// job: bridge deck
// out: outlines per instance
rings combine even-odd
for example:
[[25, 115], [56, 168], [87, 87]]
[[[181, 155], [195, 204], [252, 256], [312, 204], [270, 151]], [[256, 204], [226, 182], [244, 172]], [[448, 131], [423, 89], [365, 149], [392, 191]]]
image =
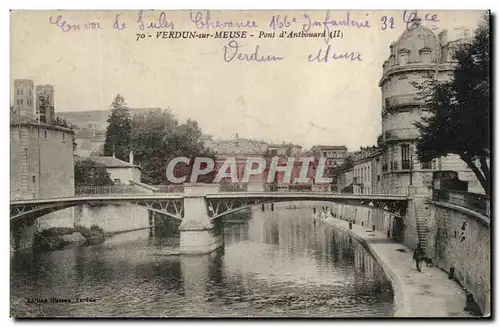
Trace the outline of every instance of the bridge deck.
[[219, 192], [221, 193], [208, 194], [204, 197], [208, 199], [227, 199], [250, 198], [284, 199], [322, 199], [357, 200], [407, 200], [408, 196], [404, 195], [376, 194], [350, 194], [348, 195], [339, 193], [321, 192]]
[[20, 200], [11, 201], [10, 204], [12, 205], [33, 204], [31, 203], [44, 204], [50, 204], [64, 202], [83, 202], [100, 200], [107, 201], [111, 200], [115, 201], [146, 200], [179, 200], [184, 198], [184, 193], [169, 193], [159, 194], [155, 193], [156, 194], [100, 194], [85, 196], [65, 197], [40, 199]]
[[[344, 194], [324, 192], [219, 192], [221, 193], [206, 194], [204, 198], [211, 199], [233, 199], [252, 198], [290, 200], [357, 200], [407, 200], [407, 195], [371, 194]], [[155, 200], [180, 200], [187, 196], [183, 193], [155, 193], [151, 194], [100, 194], [83, 196], [52, 198], [41, 199], [19, 200], [11, 201], [10, 205], [17, 205], [37, 203], [40, 204], [50, 204], [64, 202], [83, 202], [101, 200], [106, 201]]]

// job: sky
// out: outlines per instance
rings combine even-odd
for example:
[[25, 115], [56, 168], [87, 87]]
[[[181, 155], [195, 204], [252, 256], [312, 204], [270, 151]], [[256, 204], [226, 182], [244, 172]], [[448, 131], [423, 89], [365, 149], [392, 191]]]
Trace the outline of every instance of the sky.
[[[11, 86], [14, 79], [32, 79], [35, 84], [53, 84], [55, 89], [55, 112], [97, 110], [108, 109], [116, 94], [122, 94], [130, 108], [169, 107], [181, 122], [189, 118], [197, 120], [204, 132], [218, 138], [228, 139], [236, 136], [278, 143], [291, 142], [308, 148], [315, 144], [330, 145], [345, 145], [351, 150], [374, 144], [381, 131], [381, 94], [378, 84], [382, 74], [382, 64], [389, 56], [389, 44], [404, 32], [409, 11], [375, 11], [350, 11], [351, 20], [369, 22], [370, 28], [342, 27], [343, 38], [332, 39], [326, 44], [323, 38], [278, 38], [281, 30], [300, 32], [308, 22], [325, 21], [326, 11], [213, 11], [209, 13], [211, 21], [251, 22], [249, 28], [208, 29], [196, 21], [196, 16], [206, 18], [207, 12], [191, 11], [146, 11], [141, 14], [136, 11], [11, 11]], [[484, 12], [478, 11], [417, 11], [424, 25], [438, 32], [447, 28], [450, 41], [459, 34], [462, 27], [474, 30]], [[236, 39], [239, 53], [252, 54], [258, 46], [259, 56], [282, 56], [281, 60], [259, 62], [239, 60], [228, 38], [191, 39], [156, 38], [159, 31], [196, 31], [200, 33], [213, 33], [218, 30], [232, 30], [247, 31], [247, 39]], [[329, 44], [331, 53], [355, 53], [361, 60], [330, 60], [326, 62], [308, 62], [321, 50], [323, 55]], [[272, 18], [278, 16], [283, 23], [285, 15], [290, 26], [286, 28], [272, 27]], [[329, 19], [344, 20], [348, 11], [331, 11]], [[150, 22], [157, 22], [166, 16], [166, 28], [146, 28]], [[258, 38], [260, 32], [269, 33], [275, 31], [275, 38]], [[312, 26], [309, 32], [323, 32], [324, 27]], [[138, 22], [139, 15], [145, 27], [142, 31]]]

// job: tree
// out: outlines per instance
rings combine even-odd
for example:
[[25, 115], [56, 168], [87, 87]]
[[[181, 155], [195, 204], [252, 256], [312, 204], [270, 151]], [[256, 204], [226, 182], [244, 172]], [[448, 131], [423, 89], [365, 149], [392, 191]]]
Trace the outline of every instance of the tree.
[[426, 162], [436, 158], [450, 154], [456, 154], [466, 163], [475, 174], [487, 194], [490, 195], [490, 169], [489, 165], [490, 151], [490, 103], [489, 90], [490, 86], [489, 77], [490, 70], [489, 53], [489, 17], [487, 13], [477, 30], [473, 40], [459, 45], [453, 55], [453, 59], [457, 61], [457, 65], [450, 80], [442, 82], [435, 80], [428, 81], [416, 86], [421, 98], [429, 109], [430, 115], [415, 123], [421, 135], [417, 140], [417, 153], [419, 161]]
[[352, 156], [348, 156], [342, 164], [342, 165], [335, 167], [331, 170], [331, 175], [333, 176], [337, 176], [348, 170], [353, 168], [353, 163], [354, 161]]
[[[201, 140], [202, 131], [195, 120], [189, 120], [183, 124], [179, 125], [177, 120], [169, 110], [154, 109], [145, 114], [135, 115], [132, 121], [132, 146], [137, 163], [141, 165], [143, 178], [144, 182], [152, 184], [169, 184], [166, 174], [166, 168], [169, 162], [176, 157], [189, 157], [191, 165], [177, 164], [174, 174], [179, 177], [184, 176], [188, 176], [188, 181], [191, 172], [192, 166], [196, 157], [211, 157], [215, 162], [215, 154], [206, 148]], [[198, 178], [198, 182], [211, 182], [216, 175], [212, 173]]]
[[126, 161], [128, 161], [129, 153], [131, 149], [132, 125], [132, 120], [130, 116], [130, 111], [127, 107], [124, 98], [118, 94], [111, 105], [112, 111], [107, 121], [108, 125], [106, 132], [106, 138], [104, 146], [104, 155], [107, 156], [115, 155], [119, 159]]
[[88, 186], [106, 186], [113, 185], [113, 182], [110, 177], [109, 174], [104, 166], [87, 159], [80, 161], [76, 160], [74, 165], [75, 183], [75, 187]]
[[65, 119], [58, 117], [57, 116], [51, 124], [54, 126], [57, 126], [65, 128], [69, 128], [70, 129], [72, 128], [67, 122]]

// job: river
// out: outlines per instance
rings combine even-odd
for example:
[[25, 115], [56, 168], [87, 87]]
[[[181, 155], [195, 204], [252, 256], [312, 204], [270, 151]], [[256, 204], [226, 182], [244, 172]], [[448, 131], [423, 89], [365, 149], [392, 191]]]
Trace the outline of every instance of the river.
[[[225, 249], [203, 256], [189, 256], [169, 255], [169, 250], [175, 250], [179, 243], [179, 234], [157, 232], [154, 237], [148, 237], [148, 231], [138, 231], [115, 236], [100, 245], [88, 247], [72, 247], [53, 252], [29, 253], [16, 253], [11, 259], [11, 297], [25, 302], [29, 299], [49, 300], [46, 304], [26, 304], [30, 315], [86, 317], [232, 317], [386, 317], [394, 314], [393, 295], [390, 283], [371, 255], [354, 239], [344, 232], [337, 231], [319, 222], [315, 223], [311, 216], [311, 209], [281, 209], [272, 212], [255, 210], [250, 213], [251, 219], [224, 221]], [[72, 303], [50, 303], [52, 298], [71, 299]], [[75, 298], [86, 299], [92, 302], [75, 303]]]

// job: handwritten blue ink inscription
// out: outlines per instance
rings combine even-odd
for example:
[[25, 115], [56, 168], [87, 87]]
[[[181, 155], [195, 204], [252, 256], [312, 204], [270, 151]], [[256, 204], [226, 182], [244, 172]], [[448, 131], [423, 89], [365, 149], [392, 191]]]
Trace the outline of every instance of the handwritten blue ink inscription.
[[120, 21], [119, 16], [121, 16], [117, 14], [115, 17], [115, 20], [113, 24], [113, 28], [117, 30], [124, 30], [122, 29], [126, 28], [126, 24]]
[[175, 27], [173, 22], [168, 20], [166, 14], [162, 11], [153, 21], [149, 21], [149, 23], [145, 23], [143, 19], [143, 10], [139, 10], [136, 21], [140, 30], [144, 30], [145, 28], [164, 29], [174, 29]]
[[[411, 30], [415, 29], [418, 25], [413, 24], [413, 20], [418, 17], [418, 18], [422, 19], [422, 17], [418, 16], [416, 11], [409, 11], [405, 10], [403, 13], [403, 20], [406, 24], [406, 28], [410, 30]], [[427, 13], [423, 16], [423, 20], [427, 22], [435, 23], [439, 22], [438, 15], [435, 13]]]
[[235, 59], [240, 61], [255, 62], [269, 62], [280, 61], [284, 58], [279, 56], [273, 55], [260, 55], [259, 52], [260, 47], [257, 44], [254, 51], [250, 53], [245, 53], [241, 52], [241, 48], [245, 46], [239, 45], [237, 41], [231, 40], [228, 45], [223, 47], [224, 55], [224, 60], [227, 62], [231, 62]]
[[357, 52], [333, 52], [331, 49], [331, 45], [328, 45], [326, 49], [323, 54], [323, 49], [319, 49], [316, 55], [310, 54], [308, 57], [308, 61], [311, 62], [323, 63], [327, 63], [331, 60], [344, 60], [352, 62], [355, 61], [362, 61], [361, 53]]
[[234, 21], [228, 20], [222, 21], [216, 20], [212, 20], [210, 14], [210, 10], [205, 12], [190, 12], [190, 21], [199, 29], [205, 28], [207, 29], [214, 28], [212, 29], [221, 28], [257, 28], [258, 24], [253, 20], [241, 21]]
[[78, 24], [72, 24], [68, 23], [64, 20], [62, 15], [58, 15], [54, 20], [51, 15], [49, 19], [50, 24], [56, 25], [59, 28], [64, 32], [75, 31], [79, 31], [80, 29], [80, 25]]

